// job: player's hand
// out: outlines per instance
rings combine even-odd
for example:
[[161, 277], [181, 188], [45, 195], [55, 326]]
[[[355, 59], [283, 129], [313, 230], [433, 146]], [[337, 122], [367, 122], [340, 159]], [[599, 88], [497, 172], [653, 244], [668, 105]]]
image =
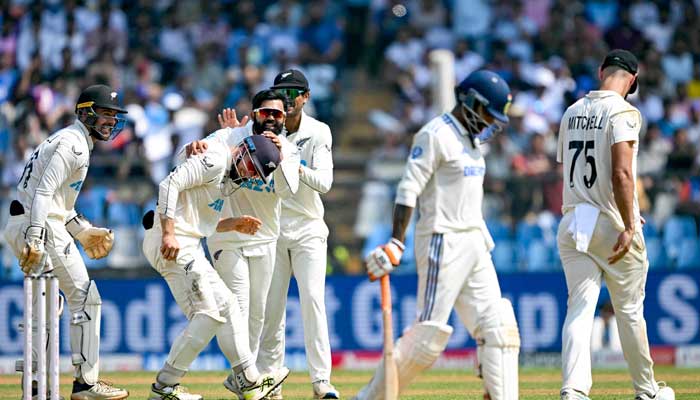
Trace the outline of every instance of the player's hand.
[[199, 140], [201, 141], [195, 141], [190, 143], [185, 146], [186, 157], [190, 157], [192, 155], [196, 155], [204, 153], [208, 148], [207, 142]]
[[282, 144], [278, 136], [272, 132], [270, 131], [266, 131], [261, 134], [266, 137], [267, 137], [277, 146], [280, 151], [282, 150]]
[[634, 235], [634, 230], [625, 230], [619, 234], [617, 242], [613, 248], [613, 255], [608, 258], [608, 262], [612, 265], [624, 257], [630, 249]]
[[172, 261], [176, 260], [179, 252], [180, 246], [177, 240], [174, 235], [163, 235], [162, 240], [162, 244], [160, 250], [162, 255], [165, 260]]
[[114, 233], [110, 229], [94, 227], [90, 227], [77, 234], [75, 238], [79, 241], [89, 258], [94, 259], [100, 259], [106, 257], [112, 249], [114, 241]]
[[366, 259], [366, 263], [369, 279], [373, 281], [393, 271], [399, 264], [405, 248], [404, 244], [397, 239], [393, 238], [385, 245], [379, 246], [372, 251]]
[[221, 113], [217, 115], [217, 118], [222, 129], [223, 128], [236, 128], [240, 126], [244, 126], [248, 121], [249, 117], [245, 116], [239, 121], [237, 117], [235, 109], [229, 108], [224, 108]]
[[235, 231], [246, 234], [254, 235], [262, 225], [262, 221], [257, 218], [246, 215], [237, 217], [233, 217], [220, 220], [216, 228], [217, 232], [226, 232]]
[[25, 235], [25, 245], [20, 256], [19, 263], [22, 270], [26, 275], [34, 272], [41, 272], [41, 270], [44, 266], [47, 256], [44, 245], [45, 231], [43, 227], [31, 226], [27, 228]]

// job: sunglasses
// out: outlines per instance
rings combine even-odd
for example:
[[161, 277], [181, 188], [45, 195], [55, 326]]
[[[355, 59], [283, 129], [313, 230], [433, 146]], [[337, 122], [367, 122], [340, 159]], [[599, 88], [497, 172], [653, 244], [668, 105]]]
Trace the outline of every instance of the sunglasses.
[[292, 100], [306, 92], [306, 90], [300, 89], [291, 88], [288, 88], [284, 89], [278, 89], [277, 92]]
[[265, 120], [271, 117], [276, 120], [284, 120], [286, 113], [283, 111], [278, 109], [272, 108], [258, 108], [253, 110], [254, 115], [257, 120]]

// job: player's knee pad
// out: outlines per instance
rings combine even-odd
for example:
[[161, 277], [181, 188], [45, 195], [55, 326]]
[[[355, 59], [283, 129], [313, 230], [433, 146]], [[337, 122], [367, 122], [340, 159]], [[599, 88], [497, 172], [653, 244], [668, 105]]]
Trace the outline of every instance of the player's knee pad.
[[71, 314], [70, 334], [72, 357], [72, 364], [80, 367], [80, 372], [83, 379], [87, 384], [93, 384], [97, 383], [99, 372], [99, 350], [101, 307], [101, 298], [94, 281], [90, 281], [88, 288], [86, 297], [82, 306]]
[[519, 333], [512, 305], [508, 299], [501, 299], [495, 302], [490, 303], [479, 317], [475, 337], [478, 345], [477, 352], [479, 364], [477, 372], [484, 381], [485, 390], [491, 400], [516, 400], [518, 396], [518, 358], [520, 343]]
[[222, 318], [203, 313], [196, 313], [190, 320], [184, 331], [177, 337], [172, 346], [166, 362], [177, 370], [187, 371], [190, 365], [201, 351], [207, 346], [219, 328], [226, 320]]
[[431, 321], [425, 321], [412, 325], [396, 343], [395, 360], [397, 366], [399, 381], [399, 390], [406, 388], [417, 375], [423, 371], [431, 367], [446, 347], [448, 341], [453, 329], [451, 326]]

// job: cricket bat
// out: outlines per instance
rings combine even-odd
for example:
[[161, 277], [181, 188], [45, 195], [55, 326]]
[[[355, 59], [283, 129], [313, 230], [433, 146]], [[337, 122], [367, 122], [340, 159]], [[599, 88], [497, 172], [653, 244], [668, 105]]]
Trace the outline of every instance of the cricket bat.
[[385, 378], [385, 400], [398, 400], [398, 374], [396, 365], [394, 359], [393, 350], [394, 352], [392, 317], [392, 310], [391, 289], [389, 275], [385, 275], [380, 278], [381, 290], [381, 305], [383, 320], [383, 342]]

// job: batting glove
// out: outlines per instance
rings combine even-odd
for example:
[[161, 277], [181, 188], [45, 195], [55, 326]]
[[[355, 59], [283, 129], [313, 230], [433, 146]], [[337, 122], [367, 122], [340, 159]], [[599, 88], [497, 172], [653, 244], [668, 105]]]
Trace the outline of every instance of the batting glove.
[[388, 243], [382, 246], [379, 246], [370, 253], [366, 259], [366, 265], [370, 281], [373, 281], [393, 271], [399, 264], [405, 248], [404, 244], [400, 241], [398, 239], [392, 238]]
[[80, 242], [87, 255], [92, 259], [99, 259], [107, 256], [113, 247], [114, 239], [114, 234], [110, 229], [93, 227], [82, 215], [78, 214], [66, 223], [66, 229], [72, 237]]
[[45, 237], [45, 228], [37, 226], [29, 226], [25, 232], [25, 245], [19, 260], [20, 267], [25, 274], [38, 273], [43, 269], [47, 256], [44, 245]]

